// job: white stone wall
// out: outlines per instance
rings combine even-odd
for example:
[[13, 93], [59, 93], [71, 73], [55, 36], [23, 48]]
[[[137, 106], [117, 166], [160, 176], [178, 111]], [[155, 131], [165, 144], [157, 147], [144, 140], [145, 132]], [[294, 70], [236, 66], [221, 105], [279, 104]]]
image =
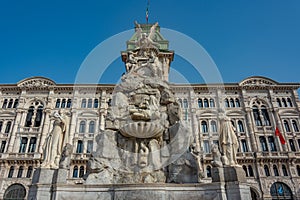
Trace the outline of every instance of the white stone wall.
[[[177, 99], [181, 99], [183, 107], [182, 118], [190, 123], [194, 135], [196, 146], [201, 152], [204, 172], [209, 165], [212, 159], [209, 149], [211, 144], [218, 141], [218, 132], [219, 128], [218, 119], [220, 112], [224, 112], [231, 118], [235, 125], [240, 143], [240, 150], [238, 154], [238, 160], [240, 164], [246, 166], [249, 175], [248, 166], [252, 166], [253, 176], [248, 177], [248, 182], [260, 198], [270, 198], [270, 187], [274, 182], [279, 181], [286, 183], [292, 190], [294, 194], [299, 196], [297, 189], [300, 181], [296, 166], [300, 166], [300, 132], [294, 130], [293, 124], [294, 120], [300, 130], [300, 120], [299, 97], [297, 93], [297, 84], [277, 84], [263, 85], [243, 82], [239, 84], [209, 85], [174, 85], [173, 90]], [[52, 128], [51, 114], [60, 110], [70, 113], [70, 142], [73, 146], [73, 152], [68, 181], [72, 184], [81, 181], [80, 177], [73, 178], [73, 170], [77, 165], [79, 177], [79, 168], [83, 165], [85, 173], [87, 161], [90, 155], [87, 151], [88, 141], [94, 141], [93, 150], [96, 148], [95, 137], [100, 130], [105, 128], [105, 118], [114, 85], [80, 85], [76, 86], [70, 85], [60, 85], [42, 78], [32, 78], [40, 80], [43, 84], [30, 85], [24, 86], [30, 79], [20, 82], [16, 85], [1, 85], [0, 96], [0, 120], [2, 124], [0, 136], [0, 148], [3, 140], [6, 144], [0, 159], [0, 198], [2, 198], [8, 186], [17, 182], [27, 187], [31, 181], [31, 177], [26, 178], [27, 171], [29, 166], [36, 168], [40, 166], [42, 159], [42, 147], [46, 137]], [[43, 114], [41, 126], [37, 127], [32, 126], [26, 127], [26, 118], [29, 107], [43, 105]], [[271, 126], [256, 126], [252, 109], [254, 105], [265, 105], [270, 119]], [[71, 99], [73, 105], [69, 108], [56, 108], [56, 99]], [[279, 139], [275, 134], [275, 127], [279, 128], [287, 143], [286, 145], [281, 145]], [[292, 106], [277, 105], [277, 97], [281, 100], [289, 98], [292, 102]], [[28, 138], [25, 153], [20, 153], [20, 143], [22, 138]], [[32, 137], [36, 138], [35, 152], [27, 152]], [[98, 108], [88, 107], [88, 99], [98, 99]], [[17, 108], [7, 108], [10, 99], [19, 101]], [[265, 137], [268, 151], [262, 151], [260, 137]], [[273, 136], [277, 151], [272, 151], [268, 139]], [[79, 139], [83, 142], [83, 153], [76, 153]], [[21, 178], [17, 178], [19, 166], [25, 167]], [[80, 121], [86, 122], [85, 132], [80, 132]], [[95, 132], [89, 134], [89, 124], [93, 120]], [[8, 178], [9, 170], [12, 165], [15, 169], [12, 178]], [[269, 166], [270, 176], [266, 176], [264, 170], [265, 165]], [[274, 175], [273, 165], [277, 166], [280, 177]], [[288, 176], [283, 176], [282, 164], [286, 166]], [[284, 124], [285, 120], [289, 123], [290, 131], [286, 131]], [[211, 178], [205, 173], [204, 182], [211, 182]], [[6, 134], [5, 130], [8, 122], [12, 122], [10, 129]], [[87, 100], [86, 108], [81, 108], [83, 98]], [[242, 139], [246, 144], [248, 151], [244, 153]], [[203, 131], [202, 121], [207, 123], [207, 130]], [[6, 98], [8, 102], [5, 108], [1, 108]], [[225, 107], [225, 99], [229, 100], [229, 107]], [[214, 120], [216, 124], [216, 129], [210, 125]], [[290, 146], [290, 141], [294, 141], [294, 149]], [[239, 126], [239, 120], [243, 125], [243, 131]], [[230, 103], [231, 98], [234, 102], [234, 108]], [[202, 102], [202, 106], [199, 106], [199, 98]], [[235, 103], [238, 98], [239, 106]], [[206, 105], [206, 98], [209, 103]], [[36, 109], [33, 115], [36, 116]]]

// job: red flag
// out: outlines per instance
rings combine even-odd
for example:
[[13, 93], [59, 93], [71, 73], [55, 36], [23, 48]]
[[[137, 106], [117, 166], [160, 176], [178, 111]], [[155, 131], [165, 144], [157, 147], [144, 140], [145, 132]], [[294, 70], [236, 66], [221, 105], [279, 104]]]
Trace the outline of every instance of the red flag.
[[282, 145], [286, 144], [286, 142], [283, 136], [280, 132], [278, 128], [279, 127], [276, 127], [275, 134], [276, 136], [280, 136], [279, 137], [281, 144], [284, 144]]

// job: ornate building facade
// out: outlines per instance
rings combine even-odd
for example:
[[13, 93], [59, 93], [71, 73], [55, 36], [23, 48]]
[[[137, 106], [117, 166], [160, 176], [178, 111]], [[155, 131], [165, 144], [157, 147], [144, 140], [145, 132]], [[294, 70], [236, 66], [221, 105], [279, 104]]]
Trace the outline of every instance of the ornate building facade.
[[[268, 78], [255, 76], [247, 78], [239, 83], [231, 84], [194, 84], [188, 85], [172, 84], [171, 88], [182, 109], [182, 119], [190, 125], [194, 140], [192, 146], [201, 152], [197, 154], [202, 172], [201, 177], [201, 183], [212, 183], [212, 177], [213, 146], [219, 145], [220, 125], [220, 113], [226, 114], [230, 119], [235, 131], [239, 144], [237, 159], [247, 178], [247, 183], [250, 187], [252, 199], [300, 199], [300, 103], [297, 91], [300, 87], [300, 83], [279, 83]], [[115, 85], [58, 84], [49, 79], [41, 77], [33, 77], [21, 81], [16, 84], [0, 84], [0, 199], [23, 199], [28, 197], [29, 187], [32, 183], [34, 171], [40, 168], [44, 158], [43, 151], [47, 138], [53, 127], [55, 113], [64, 112], [70, 119], [67, 133], [71, 144], [70, 161], [67, 172], [67, 185], [76, 185], [85, 184], [84, 176], [87, 170], [87, 164], [92, 152], [97, 149], [97, 134], [106, 128], [107, 124], [108, 112], [111, 107]], [[173, 52], [163, 51], [162, 57], [172, 60]], [[166, 50], [168, 45], [157, 32], [163, 44]], [[160, 76], [167, 80], [169, 75], [161, 72]], [[127, 62], [126, 68], [133, 68], [132, 64]], [[134, 44], [128, 41], [128, 50]], [[122, 56], [123, 60], [127, 60], [125, 52]], [[169, 63], [164, 66], [169, 67]], [[190, 147], [187, 151], [191, 151]]]
[[[300, 155], [299, 98], [297, 91], [299, 84], [287, 83], [278, 83], [270, 79], [262, 77], [250, 77], [237, 84], [211, 85], [173, 85], [173, 90], [183, 108], [182, 117], [191, 124], [192, 130], [202, 151], [201, 158], [201, 163], [205, 173], [203, 179], [206, 183], [211, 181], [211, 163], [212, 159], [211, 144], [218, 143], [219, 132], [218, 109], [225, 109], [226, 114], [231, 120], [236, 129], [236, 133], [239, 140], [238, 162], [243, 168], [247, 177], [247, 181], [251, 186], [253, 199], [264, 199], [283, 195], [279, 192], [281, 187], [287, 199], [299, 199], [300, 169]], [[78, 185], [83, 181], [82, 177], [85, 173], [87, 161], [95, 147], [95, 138], [100, 129], [104, 129], [107, 110], [110, 105], [114, 85], [73, 85], [57, 84], [50, 79], [39, 77], [34, 77], [23, 80], [16, 84], [1, 85], [0, 137], [1, 151], [0, 194], [1, 198], [7, 198], [18, 189], [19, 193], [27, 194], [34, 170], [40, 166], [42, 161], [43, 146], [46, 136], [51, 130], [53, 121], [51, 115], [60, 110], [69, 113], [71, 119], [69, 131], [73, 147], [68, 181]], [[274, 133], [277, 126], [285, 141], [281, 141], [279, 136]]]

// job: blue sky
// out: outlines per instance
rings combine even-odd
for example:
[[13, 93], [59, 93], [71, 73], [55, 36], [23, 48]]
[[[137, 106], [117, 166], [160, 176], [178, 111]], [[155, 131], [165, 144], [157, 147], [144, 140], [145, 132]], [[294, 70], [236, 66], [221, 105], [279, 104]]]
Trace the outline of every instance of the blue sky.
[[[196, 0], [181, 1], [177, 0], [150, 0], [150, 12], [149, 21], [154, 22], [158, 21], [161, 27], [178, 31], [192, 38], [204, 47], [216, 64], [225, 82], [238, 82], [247, 77], [256, 75], [265, 76], [280, 82], [300, 82], [300, 1], [296, 0]], [[63, 1], [53, 0], [25, 0], [2, 0], [0, 4], [0, 64], [1, 70], [0, 83], [15, 83], [25, 78], [33, 76], [43, 76], [51, 79], [58, 83], [73, 83], [81, 64], [86, 57], [99, 43], [116, 34], [133, 28], [135, 19], [141, 23], [145, 22], [145, 12], [147, 0], [101, 0], [67, 0]], [[203, 82], [200, 76], [196, 76], [192, 66], [183, 58], [176, 56], [171, 67], [179, 71], [191, 82]], [[115, 83], [124, 71], [124, 65], [119, 57], [107, 70], [101, 79], [100, 83]], [[124, 45], [118, 52], [125, 49], [125, 40]]]

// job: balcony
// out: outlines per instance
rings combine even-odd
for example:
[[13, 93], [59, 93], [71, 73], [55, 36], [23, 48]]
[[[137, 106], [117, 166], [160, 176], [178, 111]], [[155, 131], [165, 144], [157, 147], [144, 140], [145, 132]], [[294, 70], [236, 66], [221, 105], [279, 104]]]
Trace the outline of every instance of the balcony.
[[3, 155], [2, 158], [4, 158], [4, 156], [5, 155], [5, 158], [8, 159], [39, 159], [41, 158], [41, 154], [39, 153], [7, 153], [9, 154], [5, 154]]
[[38, 133], [42, 131], [42, 127], [20, 127], [18, 131], [18, 132], [23, 133]]

